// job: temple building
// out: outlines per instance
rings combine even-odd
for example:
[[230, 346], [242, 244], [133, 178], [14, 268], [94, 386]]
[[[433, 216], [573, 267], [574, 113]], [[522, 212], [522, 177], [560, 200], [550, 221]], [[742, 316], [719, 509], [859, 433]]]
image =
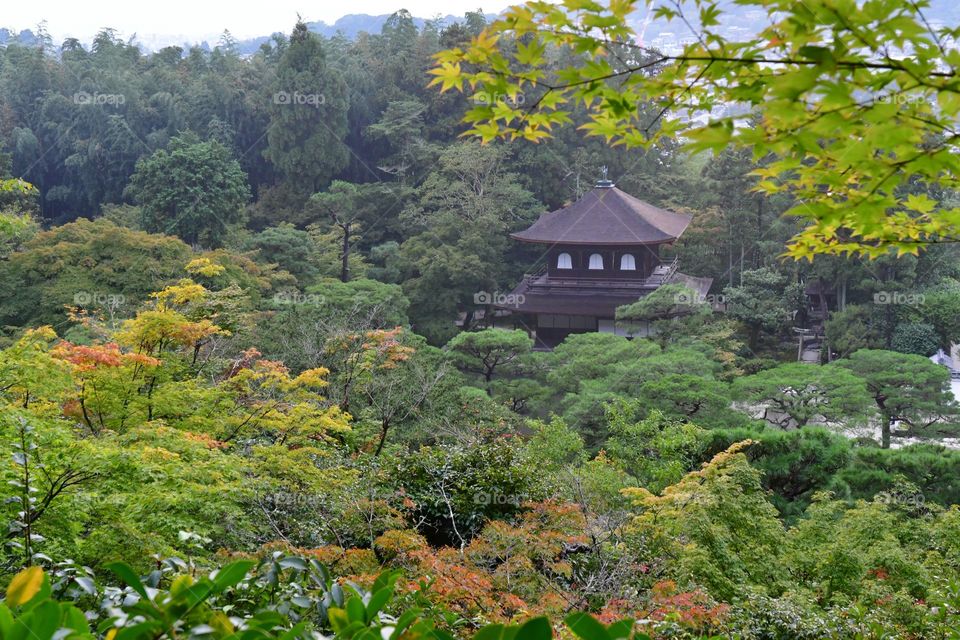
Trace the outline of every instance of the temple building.
[[593, 189], [571, 205], [542, 215], [530, 228], [510, 236], [522, 242], [542, 245], [544, 265], [534, 273], [527, 274], [506, 300], [494, 305], [510, 312], [519, 325], [528, 328], [540, 348], [553, 348], [571, 333], [608, 332], [631, 336], [647, 335], [650, 330], [644, 326], [617, 326], [614, 319], [616, 307], [632, 303], [668, 282], [682, 282], [702, 295], [707, 293], [712, 280], [694, 278], [678, 273], [677, 258], [663, 259], [660, 248], [677, 240], [691, 222], [691, 216], [658, 208], [618, 189], [609, 180], [600, 180]]

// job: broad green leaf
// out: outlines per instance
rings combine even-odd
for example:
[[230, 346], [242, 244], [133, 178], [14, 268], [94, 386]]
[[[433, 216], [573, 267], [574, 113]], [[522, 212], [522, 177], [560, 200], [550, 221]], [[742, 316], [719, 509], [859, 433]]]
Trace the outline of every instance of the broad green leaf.
[[140, 578], [128, 564], [121, 562], [116, 562], [106, 565], [106, 568], [113, 573], [143, 598], [149, 600], [146, 590]]
[[606, 627], [592, 616], [586, 613], [574, 613], [565, 618], [565, 623], [575, 635], [583, 640], [612, 640], [611, 636], [608, 632]]
[[473, 640], [499, 640], [503, 637], [504, 625], [500, 624], [490, 624], [479, 629], [473, 637]]
[[521, 625], [514, 636], [514, 640], [552, 640], [553, 636], [553, 631], [548, 618], [544, 616], [532, 618]]
[[351, 622], [360, 622], [365, 623], [366, 621], [365, 609], [362, 600], [358, 597], [351, 597], [346, 604], [346, 610]]
[[366, 619], [368, 623], [373, 620], [384, 605], [389, 601], [393, 594], [393, 587], [385, 587], [373, 593], [366, 607]]
[[246, 575], [255, 564], [253, 561], [245, 560], [240, 560], [227, 565], [219, 570], [213, 580], [215, 587], [215, 591], [220, 592], [234, 586], [243, 580]]

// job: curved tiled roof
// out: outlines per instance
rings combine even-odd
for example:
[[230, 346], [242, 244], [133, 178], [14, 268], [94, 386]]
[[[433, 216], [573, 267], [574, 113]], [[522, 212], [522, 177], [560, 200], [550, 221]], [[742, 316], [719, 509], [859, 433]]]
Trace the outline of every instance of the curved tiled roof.
[[611, 186], [594, 188], [577, 201], [563, 209], [543, 214], [530, 228], [510, 235], [515, 239], [526, 242], [560, 244], [609, 245], [657, 244], [672, 241], [679, 237], [690, 223], [691, 216], [661, 209]]

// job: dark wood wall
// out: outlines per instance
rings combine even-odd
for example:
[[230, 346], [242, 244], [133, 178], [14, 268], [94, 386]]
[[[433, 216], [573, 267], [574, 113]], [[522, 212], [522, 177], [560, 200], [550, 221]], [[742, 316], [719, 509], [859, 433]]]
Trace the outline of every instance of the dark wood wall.
[[[550, 249], [548, 256], [548, 272], [551, 277], [619, 279], [642, 279], [648, 277], [656, 265], [660, 263], [659, 252], [659, 245], [631, 246], [614, 247], [610, 246], [592, 246], [584, 245], [562, 246], [558, 245]], [[626, 253], [633, 254], [637, 269], [636, 271], [620, 271], [621, 256]], [[588, 269], [590, 255], [598, 253], [604, 258], [604, 267], [603, 271]], [[562, 253], [570, 253], [574, 269], [557, 269], [558, 256]]]

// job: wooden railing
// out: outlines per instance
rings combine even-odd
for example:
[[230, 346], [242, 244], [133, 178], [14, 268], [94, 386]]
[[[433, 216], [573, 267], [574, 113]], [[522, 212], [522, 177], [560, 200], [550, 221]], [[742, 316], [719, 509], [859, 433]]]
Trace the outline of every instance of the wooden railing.
[[524, 274], [523, 280], [527, 282], [531, 282], [544, 275], [547, 273], [548, 268], [546, 263], [542, 263], [541, 265], [530, 272]]
[[528, 286], [540, 289], [550, 289], [556, 287], [560, 287], [568, 289], [596, 289], [600, 288], [611, 289], [655, 288], [669, 281], [676, 272], [679, 261], [675, 258], [671, 261], [659, 263], [648, 277], [642, 278], [615, 278], [599, 276], [570, 276], [566, 277], [547, 274], [548, 270], [545, 264], [531, 272], [524, 275], [523, 280]]

